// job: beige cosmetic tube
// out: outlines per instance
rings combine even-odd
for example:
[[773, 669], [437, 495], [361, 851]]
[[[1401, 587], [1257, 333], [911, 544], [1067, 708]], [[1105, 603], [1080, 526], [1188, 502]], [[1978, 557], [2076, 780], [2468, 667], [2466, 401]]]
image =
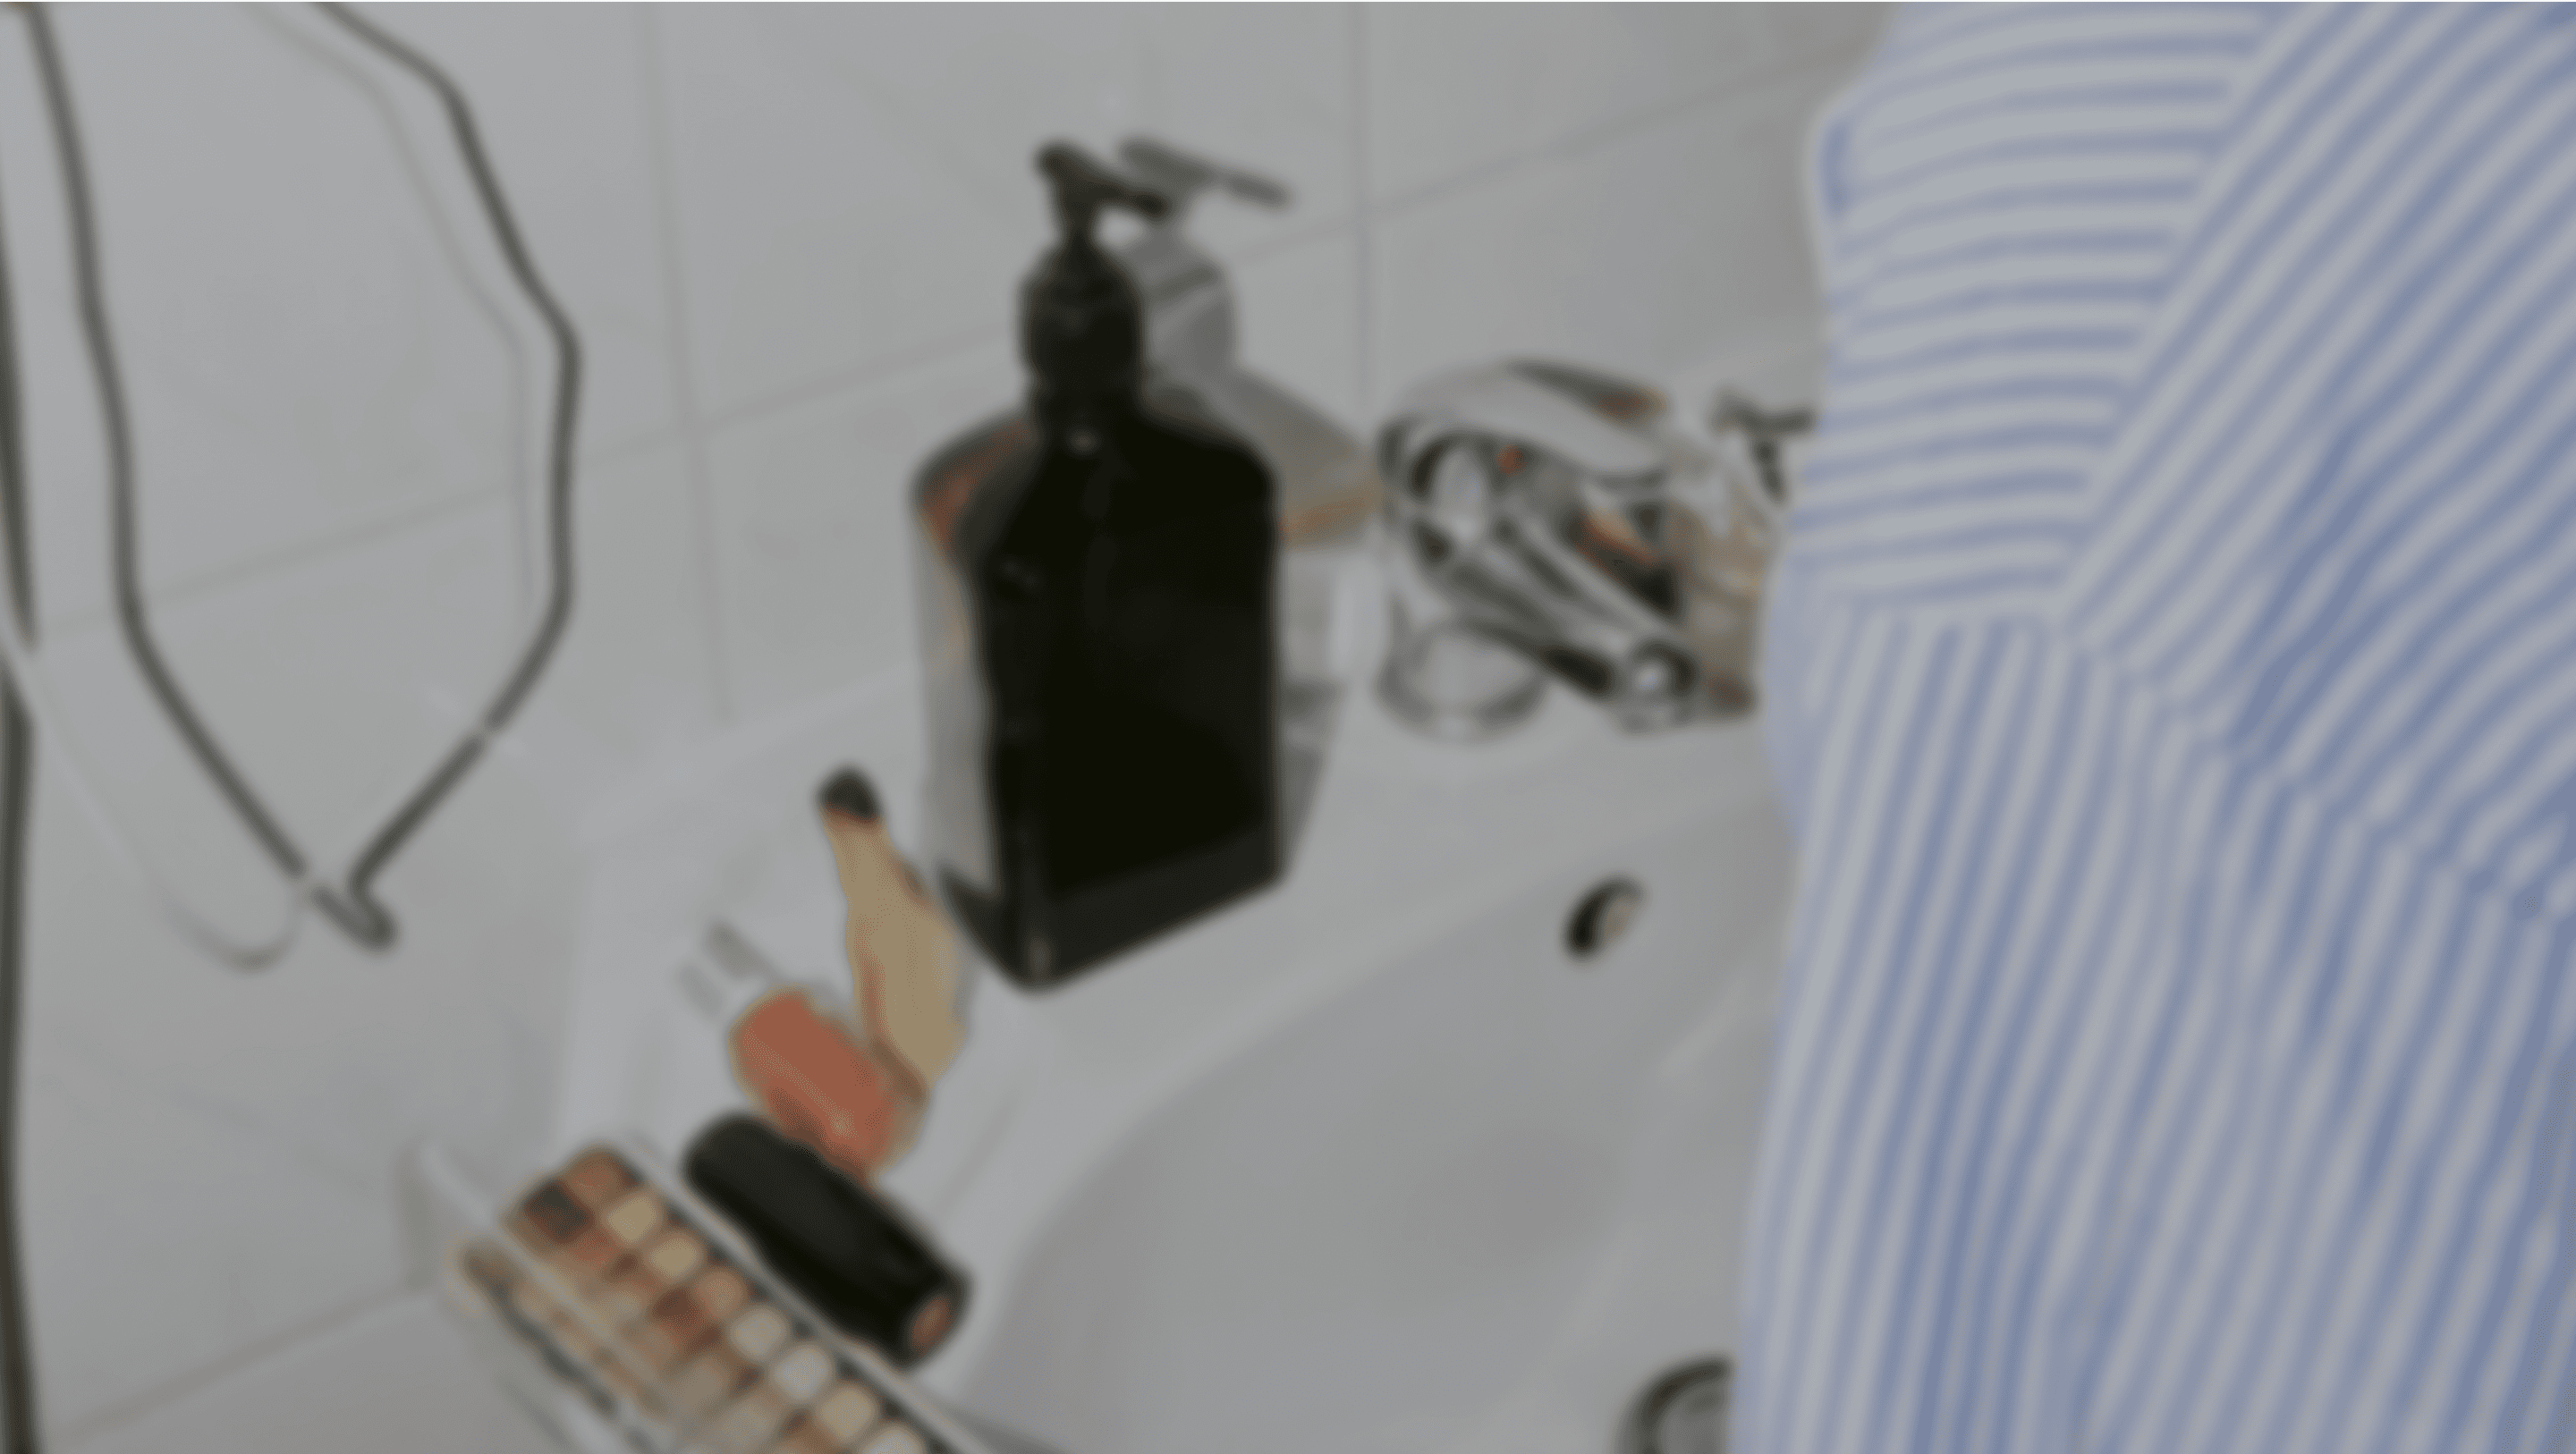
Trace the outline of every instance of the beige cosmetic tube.
[[819, 795], [820, 814], [847, 903], [846, 951], [862, 1024], [877, 1043], [895, 1055], [927, 1091], [956, 1057], [965, 1033], [957, 1012], [958, 968], [954, 938], [943, 914], [889, 840], [872, 786], [856, 769], [844, 769], [826, 782]]

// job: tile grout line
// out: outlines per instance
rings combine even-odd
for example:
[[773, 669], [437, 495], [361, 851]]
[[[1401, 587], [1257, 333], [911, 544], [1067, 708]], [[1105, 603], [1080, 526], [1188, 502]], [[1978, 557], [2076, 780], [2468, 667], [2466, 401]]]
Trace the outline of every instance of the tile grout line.
[[380, 1289], [324, 1311], [303, 1322], [258, 1339], [174, 1379], [78, 1415], [49, 1431], [49, 1445], [73, 1451], [114, 1434], [122, 1426], [136, 1422], [347, 1326], [399, 1305], [420, 1293], [399, 1284], [391, 1289]]
[[1396, 217], [1510, 179], [1513, 175], [1544, 164], [1569, 162], [1705, 107], [1720, 116], [1754, 112], [1826, 74], [1839, 74], [1849, 69], [1846, 59], [1799, 64], [1751, 86], [1716, 85], [1616, 120], [1597, 124], [1416, 186], [1368, 207], [1372, 216]]
[[1280, 231], [1234, 250], [1227, 255], [1227, 260], [1237, 266], [1268, 260], [1307, 244], [1319, 241], [1352, 224], [1357, 218], [1356, 210], [1347, 214], [1339, 210], [1319, 216], [1306, 218], [1294, 224], [1283, 225]]
[[661, 272], [672, 342], [670, 372], [695, 531], [698, 584], [705, 625], [706, 664], [718, 724], [730, 726], [736, 719], [736, 700], [726, 628], [728, 616], [718, 555], [713, 483], [707, 440], [710, 425], [701, 408], [696, 349], [685, 287], [686, 260], [677, 199], [677, 166], [671, 143], [662, 26], [652, 5], [637, 5], [630, 11], [639, 37], [639, 66], [644, 93], [648, 151], [652, 159], [657, 229], [660, 233]]
[[[184, 608], [274, 574], [325, 561], [345, 551], [359, 550], [495, 506], [510, 508], [519, 492], [515, 485], [500, 484], [462, 491], [407, 509], [377, 515], [342, 529], [170, 582], [145, 584], [147, 606], [155, 615]], [[53, 637], [77, 637], [112, 620], [114, 605], [101, 602], [47, 618], [44, 629]]]
[[[317, 562], [343, 549], [373, 545], [522, 493], [516, 483], [467, 487], [420, 504], [372, 512], [337, 529], [164, 581], [144, 583], [152, 610], [179, 609], [273, 573]], [[611, 444], [575, 455], [577, 476], [586, 480], [599, 469], [623, 464], [668, 446], [678, 438], [675, 430], [657, 429], [624, 435]], [[109, 618], [113, 606], [101, 602], [46, 616], [44, 624], [48, 633], [78, 634]]]
[[979, 327], [943, 335], [867, 363], [841, 368], [768, 391], [715, 411], [703, 419], [703, 428], [710, 433], [735, 428], [786, 411], [812, 404], [845, 392], [883, 387], [913, 374], [961, 359], [1008, 338], [987, 328]]
[[1368, 420], [1375, 416], [1380, 406], [1376, 393], [1376, 337], [1375, 282], [1373, 268], [1375, 209], [1370, 168], [1370, 81], [1367, 5], [1356, 0], [1348, 8], [1351, 32], [1350, 53], [1352, 96], [1350, 112], [1353, 189], [1354, 308], [1357, 314], [1355, 373], [1365, 441]]
[[[986, 347], [1008, 343], [1008, 336], [980, 326], [934, 337], [866, 362], [837, 367], [710, 410], [696, 417], [696, 428], [711, 435], [843, 393], [886, 386], [912, 374], [962, 359]], [[1228, 262], [1237, 267], [1267, 261], [1309, 244], [1326, 240], [1354, 223], [1352, 215], [1336, 214], [1306, 222], [1228, 255]]]

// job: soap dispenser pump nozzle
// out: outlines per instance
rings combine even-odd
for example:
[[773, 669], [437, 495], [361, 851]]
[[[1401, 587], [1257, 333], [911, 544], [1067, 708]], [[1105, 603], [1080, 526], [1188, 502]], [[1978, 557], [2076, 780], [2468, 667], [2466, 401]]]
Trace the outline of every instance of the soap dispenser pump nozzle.
[[1131, 182], [1071, 143], [1055, 142], [1043, 147], [1037, 155], [1037, 167], [1051, 185], [1057, 219], [1067, 241], [1091, 242], [1091, 230], [1101, 208], [1109, 206], [1125, 207], [1150, 220], [1162, 218], [1170, 204], [1162, 194]]
[[1057, 142], [1038, 152], [1037, 168], [1050, 185], [1062, 239], [1044, 256], [1024, 287], [1021, 323], [1022, 349], [1041, 407], [1050, 401], [1133, 393], [1142, 365], [1142, 307], [1136, 289], [1119, 265], [1097, 245], [1092, 233], [1101, 209], [1118, 206], [1153, 220], [1169, 207], [1162, 195], [1136, 185], [1068, 143]]
[[1200, 191], [1220, 190], [1242, 201], [1273, 209], [1285, 207], [1292, 201], [1289, 189], [1277, 180], [1196, 155], [1150, 137], [1131, 137], [1120, 146], [1119, 157], [1131, 172], [1167, 199], [1169, 216], [1176, 219]]

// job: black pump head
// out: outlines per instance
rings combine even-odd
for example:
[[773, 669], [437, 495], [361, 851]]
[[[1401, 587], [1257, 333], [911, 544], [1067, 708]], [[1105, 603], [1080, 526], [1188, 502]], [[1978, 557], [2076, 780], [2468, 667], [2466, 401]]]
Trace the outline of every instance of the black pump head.
[[1058, 141], [1043, 147], [1037, 155], [1037, 168], [1052, 186], [1056, 216], [1066, 239], [1088, 238], [1099, 211], [1106, 206], [1124, 207], [1150, 220], [1162, 218], [1170, 206], [1165, 196], [1131, 182], [1070, 143]]
[[1169, 207], [1162, 195], [1138, 186], [1068, 143], [1056, 142], [1038, 152], [1037, 168], [1050, 184], [1062, 237], [1023, 286], [1021, 327], [1022, 350], [1041, 400], [1074, 400], [1132, 392], [1141, 374], [1143, 305], [1121, 268], [1094, 242], [1091, 232], [1101, 208], [1115, 205], [1156, 219]]

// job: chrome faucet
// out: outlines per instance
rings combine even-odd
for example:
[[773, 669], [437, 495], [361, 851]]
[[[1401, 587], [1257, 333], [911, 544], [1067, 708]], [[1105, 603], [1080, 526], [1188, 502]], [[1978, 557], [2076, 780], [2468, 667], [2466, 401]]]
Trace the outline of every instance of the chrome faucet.
[[[1504, 729], [1534, 708], [1549, 677], [1599, 702], [1623, 728], [1646, 731], [1751, 707], [1753, 624], [1779, 505], [1670, 426], [1661, 394], [1632, 382], [1568, 365], [1522, 361], [1458, 372], [1408, 393], [1378, 439], [1395, 610], [1394, 641], [1379, 685], [1382, 698], [1403, 718], [1438, 735], [1477, 736]], [[1796, 420], [1763, 413], [1762, 461], [1778, 481], [1777, 435]], [[1713, 474], [1732, 483], [1713, 501], [1706, 486]], [[1752, 431], [1731, 415], [1720, 429]]]

